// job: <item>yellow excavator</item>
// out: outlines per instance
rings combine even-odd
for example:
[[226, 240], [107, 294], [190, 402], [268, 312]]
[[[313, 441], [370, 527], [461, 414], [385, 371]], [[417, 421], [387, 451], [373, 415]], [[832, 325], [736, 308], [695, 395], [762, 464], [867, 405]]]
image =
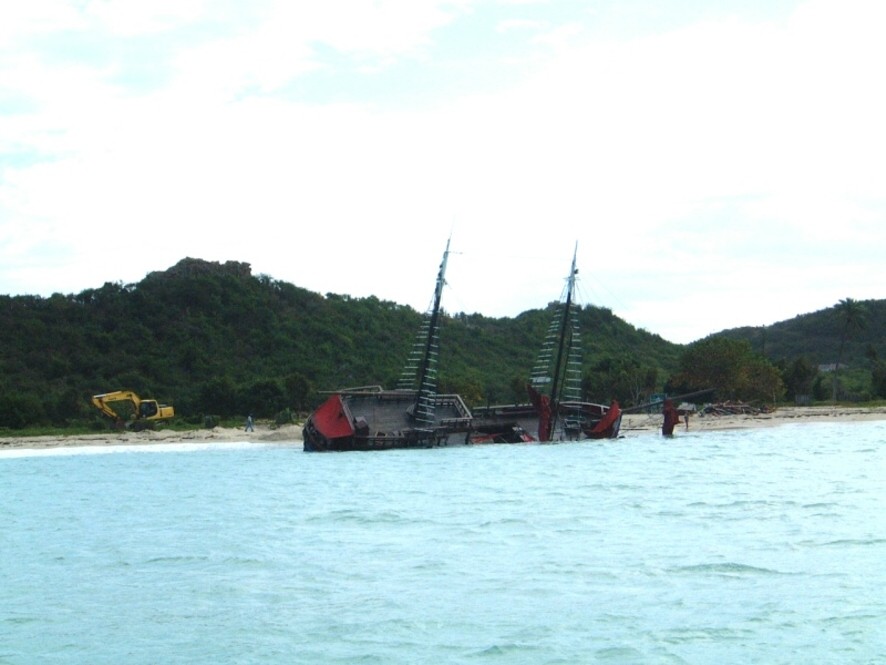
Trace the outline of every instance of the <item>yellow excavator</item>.
[[[170, 419], [174, 417], [174, 408], [170, 405], [163, 405], [152, 399], [142, 399], [134, 391], [120, 390], [92, 396], [92, 404], [113, 421], [115, 427], [119, 429], [133, 429], [137, 431], [145, 429], [153, 429], [156, 423]], [[111, 408], [110, 403], [124, 402], [129, 404], [129, 408], [124, 410], [132, 412], [121, 414]]]

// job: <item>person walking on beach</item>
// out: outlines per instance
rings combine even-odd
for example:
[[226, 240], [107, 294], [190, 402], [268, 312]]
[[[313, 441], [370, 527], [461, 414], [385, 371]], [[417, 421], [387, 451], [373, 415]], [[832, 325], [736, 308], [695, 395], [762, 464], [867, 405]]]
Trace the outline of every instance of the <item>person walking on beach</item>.
[[245, 430], [246, 432], [250, 432], [254, 431], [254, 423], [252, 414], [247, 415]]

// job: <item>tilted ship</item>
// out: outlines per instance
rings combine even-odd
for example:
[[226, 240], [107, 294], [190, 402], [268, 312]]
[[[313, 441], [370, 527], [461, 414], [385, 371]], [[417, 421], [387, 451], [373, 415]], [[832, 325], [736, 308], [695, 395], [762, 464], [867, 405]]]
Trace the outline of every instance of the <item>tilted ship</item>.
[[458, 394], [437, 394], [436, 387], [442, 293], [449, 252], [448, 241], [437, 277], [433, 303], [425, 318], [409, 361], [396, 389], [388, 390], [376, 385], [342, 389], [331, 394], [306, 420], [303, 429], [304, 450], [310, 452], [383, 450], [492, 443], [519, 443], [618, 438], [622, 411], [614, 400], [608, 405], [581, 401], [581, 340], [575, 303], [576, 259], [575, 254], [567, 283], [527, 387], [529, 398], [528, 403], [480, 407], [470, 410]]
[[379, 386], [368, 386], [339, 390], [326, 399], [305, 421], [303, 429], [304, 450], [308, 452], [384, 450], [406, 448], [422, 448], [469, 444], [472, 430], [472, 414], [459, 395], [436, 393], [437, 364], [439, 344], [441, 301], [450, 246], [448, 241], [438, 273], [433, 303], [425, 319], [407, 366], [395, 390], [387, 390]]
[[615, 399], [608, 405], [581, 400], [582, 342], [575, 299], [577, 271], [576, 263], [577, 247], [564, 290], [555, 310], [544, 344], [533, 369], [527, 389], [530, 401], [524, 404], [478, 407], [473, 409], [473, 443], [495, 442], [502, 443], [513, 443], [530, 440], [544, 442], [615, 438], [619, 437], [621, 410]]

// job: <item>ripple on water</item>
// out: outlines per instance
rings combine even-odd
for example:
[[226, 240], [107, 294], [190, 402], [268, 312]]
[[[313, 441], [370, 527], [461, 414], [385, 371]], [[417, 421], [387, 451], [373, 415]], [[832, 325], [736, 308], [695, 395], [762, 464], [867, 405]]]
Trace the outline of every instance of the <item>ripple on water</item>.
[[651, 436], [560, 446], [492, 446], [370, 454], [306, 455], [289, 448], [238, 446], [216, 448], [0, 458], [0, 531], [4, 542], [0, 570], [0, 661], [14, 665], [55, 660], [88, 663], [336, 662], [341, 663], [517, 663], [886, 662], [883, 630], [886, 545], [882, 527], [884, 446], [881, 427], [827, 428], [805, 425], [757, 431], [695, 433], [666, 442]]

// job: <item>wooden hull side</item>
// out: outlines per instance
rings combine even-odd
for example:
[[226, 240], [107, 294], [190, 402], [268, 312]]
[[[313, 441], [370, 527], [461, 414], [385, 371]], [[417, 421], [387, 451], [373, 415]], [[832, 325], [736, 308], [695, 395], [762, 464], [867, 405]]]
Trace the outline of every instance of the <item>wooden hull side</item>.
[[[429, 428], [417, 428], [409, 413], [415, 395], [396, 391], [351, 394], [344, 392], [333, 395], [306, 420], [303, 430], [304, 450], [310, 452], [376, 451], [399, 449], [445, 447], [478, 444], [512, 444], [538, 442], [539, 418], [532, 404], [496, 406], [477, 408], [472, 415], [457, 396], [439, 396], [436, 405], [436, 421]], [[591, 403], [563, 403], [558, 418], [559, 423], [551, 438], [551, 442], [562, 442], [619, 438], [621, 412], [616, 403], [609, 406]]]
[[[426, 427], [418, 427], [409, 414], [415, 402], [415, 393], [399, 391], [378, 391], [366, 393], [339, 393], [332, 396], [306, 420], [303, 430], [304, 450], [308, 452], [363, 451], [440, 447], [470, 444], [471, 415], [459, 397], [454, 395], [439, 395], [435, 402], [435, 422]], [[345, 422], [346, 426], [336, 425], [336, 420]], [[328, 414], [334, 413], [335, 419]]]
[[[474, 431], [471, 442], [478, 443], [494, 442], [499, 443], [515, 443], [523, 441], [539, 441], [539, 416], [533, 405], [529, 404], [484, 407], [474, 410]], [[618, 438], [621, 424], [621, 411], [617, 405], [608, 406], [594, 403], [561, 403], [558, 417], [559, 423], [551, 438], [552, 441], [578, 441], [582, 440]], [[528, 438], [518, 438], [520, 433]]]
[[471, 441], [466, 433], [443, 433], [434, 435], [416, 434], [415, 436], [383, 437], [372, 436], [366, 437], [354, 436], [328, 440], [304, 437], [304, 451], [310, 452], [381, 451], [399, 449], [446, 447], [470, 445]]

